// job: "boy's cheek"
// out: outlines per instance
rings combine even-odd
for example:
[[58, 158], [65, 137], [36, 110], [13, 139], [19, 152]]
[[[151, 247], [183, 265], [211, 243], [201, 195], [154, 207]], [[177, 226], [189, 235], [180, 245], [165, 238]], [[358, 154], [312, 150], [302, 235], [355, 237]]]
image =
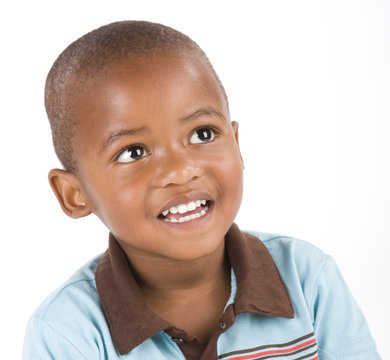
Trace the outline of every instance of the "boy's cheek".
[[239, 151], [222, 151], [218, 154], [212, 159], [213, 166], [218, 168], [219, 172], [228, 174], [230, 178], [231, 177], [235, 176], [239, 177], [243, 175], [243, 163], [241, 155]]

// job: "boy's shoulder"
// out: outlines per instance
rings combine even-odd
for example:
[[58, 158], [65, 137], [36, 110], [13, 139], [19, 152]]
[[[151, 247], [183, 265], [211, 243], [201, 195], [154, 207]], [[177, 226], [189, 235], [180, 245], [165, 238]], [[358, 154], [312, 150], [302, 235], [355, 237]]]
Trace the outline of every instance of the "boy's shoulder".
[[269, 252], [283, 280], [291, 295], [294, 296], [297, 291], [303, 291], [307, 297], [311, 297], [318, 284], [319, 279], [323, 277], [326, 282], [335, 276], [340, 277], [335, 261], [331, 256], [325, 253], [320, 249], [308, 242], [294, 237], [275, 234], [265, 232], [249, 231], [245, 232], [260, 240], [265, 246]]
[[321, 253], [323, 254], [322, 250], [317, 247], [309, 242], [295, 237], [285, 235], [259, 231], [249, 230], [244, 230], [244, 232], [258, 238], [260, 240], [268, 247], [275, 246], [291, 246], [299, 248], [303, 248], [310, 249], [315, 252]]
[[54, 353], [56, 359], [85, 359], [98, 358], [102, 348], [109, 353], [110, 358], [115, 358], [116, 350], [111, 341], [109, 328], [102, 311], [95, 281], [95, 273], [103, 254], [100, 254], [84, 265], [62, 285], [46, 298], [32, 315], [27, 326], [23, 354], [23, 359], [32, 359], [39, 353], [44, 358], [52, 358]]
[[317, 264], [325, 262], [330, 258], [330, 256], [314, 245], [306, 241], [293, 237], [265, 232], [251, 231], [245, 231], [245, 232], [260, 240], [266, 247], [275, 261], [279, 259], [287, 260], [289, 258], [298, 264], [312, 262]]
[[49, 321], [52, 316], [58, 316], [59, 310], [61, 314], [67, 311], [67, 307], [85, 302], [85, 303], [89, 303], [98, 301], [95, 280], [95, 273], [103, 254], [99, 254], [89, 261], [74, 273], [71, 277], [48, 296], [40, 305], [36, 310], [32, 316], [38, 319], [45, 321]]

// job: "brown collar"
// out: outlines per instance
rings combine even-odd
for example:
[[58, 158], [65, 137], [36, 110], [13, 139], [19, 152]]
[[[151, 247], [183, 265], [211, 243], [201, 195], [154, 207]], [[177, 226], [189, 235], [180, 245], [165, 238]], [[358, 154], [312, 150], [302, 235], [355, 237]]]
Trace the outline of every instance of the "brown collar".
[[[126, 256], [114, 237], [110, 233], [109, 246], [98, 266], [95, 277], [98, 292], [104, 312], [110, 328], [113, 340], [120, 354], [124, 355], [147, 339], [159, 332], [173, 328], [173, 326], [153, 312], [148, 305], [133, 276]], [[269, 316], [294, 318], [294, 311], [288, 293], [272, 258], [265, 246], [256, 237], [240, 231], [237, 225], [233, 224], [225, 238], [229, 259], [237, 280], [237, 292], [234, 303], [235, 314], [250, 312]]]

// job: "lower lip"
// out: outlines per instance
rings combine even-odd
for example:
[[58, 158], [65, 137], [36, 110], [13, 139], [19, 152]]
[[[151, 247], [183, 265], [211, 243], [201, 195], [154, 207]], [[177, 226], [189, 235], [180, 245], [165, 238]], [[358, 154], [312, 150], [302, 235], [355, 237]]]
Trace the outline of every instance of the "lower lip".
[[189, 229], [201, 226], [208, 222], [211, 218], [214, 208], [215, 203], [213, 202], [209, 202], [208, 205], [208, 210], [206, 214], [204, 216], [187, 221], [181, 223], [179, 222], [173, 222], [165, 221], [162, 219], [158, 219], [161, 221], [166, 225], [177, 229]]

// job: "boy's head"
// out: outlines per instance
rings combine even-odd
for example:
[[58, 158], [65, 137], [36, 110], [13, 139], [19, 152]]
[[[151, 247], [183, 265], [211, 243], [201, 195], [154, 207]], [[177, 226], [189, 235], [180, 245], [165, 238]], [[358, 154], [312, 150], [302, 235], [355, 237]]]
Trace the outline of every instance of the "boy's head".
[[66, 170], [53, 169], [49, 175], [50, 183], [65, 213], [77, 218], [92, 212], [102, 220], [127, 253], [182, 260], [195, 259], [211, 253], [222, 246], [224, 236], [231, 225], [240, 205], [242, 194], [242, 163], [238, 145], [237, 123], [230, 121], [226, 95], [210, 63], [200, 48], [185, 36], [161, 25], [142, 22], [121, 22], [100, 28], [76, 41], [57, 60], [48, 76], [46, 91], [46, 105], [51, 123], [56, 150]]
[[174, 53], [178, 55], [194, 57], [207, 64], [227, 102], [225, 91], [212, 66], [202, 49], [191, 39], [178, 31], [160, 24], [142, 21], [121, 21], [103, 26], [83, 36], [68, 46], [55, 61], [47, 77], [45, 91], [45, 106], [51, 126], [54, 148], [59, 159], [66, 170], [75, 171], [77, 167], [77, 157], [73, 152], [73, 146], [72, 142], [77, 132], [77, 126], [80, 121], [75, 112], [80, 92], [88, 88], [109, 64], [117, 64], [137, 58], [145, 59], [164, 54]]

